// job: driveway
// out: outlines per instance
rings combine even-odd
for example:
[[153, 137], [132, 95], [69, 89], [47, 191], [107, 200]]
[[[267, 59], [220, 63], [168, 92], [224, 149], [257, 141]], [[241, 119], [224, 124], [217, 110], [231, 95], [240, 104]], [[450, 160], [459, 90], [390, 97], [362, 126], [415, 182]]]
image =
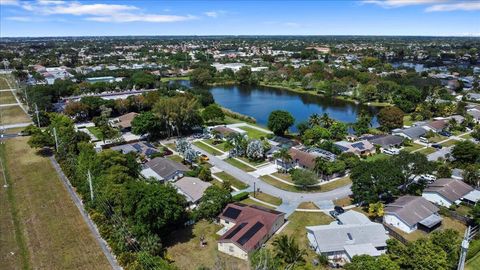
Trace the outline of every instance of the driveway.
[[326, 192], [308, 193], [300, 193], [287, 191], [277, 188], [262, 181], [213, 155], [210, 154], [192, 144], [193, 149], [202, 153], [209, 157], [209, 163], [231, 175], [241, 181], [253, 187], [255, 182], [256, 189], [258, 187], [261, 191], [280, 198], [284, 201], [279, 209], [286, 208], [291, 209], [300, 203], [310, 201], [314, 202], [323, 201], [334, 200], [339, 198], [343, 198], [351, 194], [351, 184], [334, 190]]
[[440, 158], [444, 158], [445, 160], [445, 156], [448, 154], [450, 154], [453, 147], [445, 147], [441, 149], [440, 149], [437, 151], [426, 156], [429, 161], [436, 161]]

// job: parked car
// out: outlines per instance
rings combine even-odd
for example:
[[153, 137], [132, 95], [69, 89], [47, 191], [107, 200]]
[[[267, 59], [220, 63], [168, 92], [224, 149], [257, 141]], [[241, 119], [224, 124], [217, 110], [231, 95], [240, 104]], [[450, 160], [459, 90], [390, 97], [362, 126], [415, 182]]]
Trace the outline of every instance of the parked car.
[[441, 144], [435, 143], [431, 145], [432, 147], [438, 149], [442, 149], [443, 147]]
[[419, 137], [419, 140], [420, 142], [428, 144], [429, 142], [427, 138], [423, 137]]
[[200, 155], [200, 160], [203, 161], [208, 161], [209, 160], [208, 156], [204, 155], [206, 154], [201, 154], [203, 155]]
[[392, 148], [388, 149], [383, 149], [382, 152], [388, 155], [396, 155], [400, 153], [400, 150], [395, 148]]
[[338, 206], [334, 206], [334, 210], [330, 211], [329, 212], [330, 215], [334, 218], [335, 218], [340, 214], [344, 213], [345, 211], [342, 207]]
[[442, 131], [438, 133], [440, 134], [438, 135], [441, 135], [447, 137], [451, 137], [452, 135], [453, 134], [447, 131]]
[[419, 180], [421, 180], [425, 181], [429, 183], [432, 183], [437, 180], [436, 176], [428, 174], [424, 174], [419, 176]]

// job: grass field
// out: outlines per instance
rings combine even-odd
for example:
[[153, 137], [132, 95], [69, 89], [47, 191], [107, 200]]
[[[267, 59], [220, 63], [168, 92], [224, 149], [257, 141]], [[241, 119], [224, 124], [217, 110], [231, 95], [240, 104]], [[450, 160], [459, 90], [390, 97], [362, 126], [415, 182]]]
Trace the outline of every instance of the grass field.
[[413, 151], [421, 148], [425, 146], [419, 144], [413, 143], [411, 144], [413, 145], [405, 147], [403, 150], [410, 152], [412, 152]]
[[6, 124], [23, 123], [30, 122], [29, 118], [21, 108], [20, 106], [9, 106], [7, 107], [3, 107], [1, 108], [2, 112], [2, 124]]
[[229, 181], [231, 185], [238, 189], [245, 189], [249, 187], [248, 185], [242, 182], [229, 174], [225, 172], [217, 172], [219, 173], [215, 173], [214, 175], [225, 181]]
[[279, 172], [274, 172], [276, 173], [271, 174], [281, 179], [286, 181], [294, 183], [293, 182], [290, 174], [287, 173], [287, 174]]
[[254, 205], [263, 207], [271, 209], [275, 209], [274, 208], [270, 206], [254, 200], [250, 198], [247, 198], [239, 202], [249, 205]]
[[213, 143], [219, 140], [211, 139], [207, 139], [203, 141], [207, 143], [211, 146], [215, 146], [214, 147], [223, 151], [226, 151], [225, 146], [226, 142], [225, 141], [221, 141], [221, 143], [215, 144]]
[[97, 139], [102, 140], [103, 136], [99, 128], [94, 126], [90, 127], [87, 127], [87, 130], [91, 132]]
[[[323, 213], [301, 212], [295, 212], [288, 217], [289, 223], [279, 235], [286, 235], [293, 236], [299, 245], [299, 247], [304, 249], [307, 251], [306, 262], [306, 269], [323, 269], [321, 268], [312, 268], [312, 260], [317, 257], [316, 253], [309, 248], [308, 240], [306, 234], [305, 226], [326, 225], [333, 221], [333, 219]], [[268, 242], [267, 246], [271, 247], [272, 243], [276, 236], [273, 236]]]
[[297, 209], [320, 209], [312, 202], [304, 202], [300, 203], [297, 207]]
[[[282, 204], [282, 199], [271, 195], [266, 193], [260, 192], [256, 192], [255, 194], [255, 198], [262, 201], [275, 205], [279, 205]], [[252, 192], [251, 191], [250, 196], [254, 196], [254, 192]]]
[[183, 162], [183, 158], [181, 156], [177, 155], [169, 155], [171, 156], [167, 156], [167, 158], [174, 161], [179, 163]]
[[426, 155], [428, 155], [437, 151], [435, 148], [431, 147], [427, 147], [427, 148], [417, 151], [419, 153]]
[[254, 128], [247, 126], [240, 126], [242, 127], [238, 127], [238, 128], [243, 130], [247, 132], [247, 136], [251, 139], [259, 139], [266, 136], [268, 134], [264, 132]]
[[347, 176], [340, 179], [333, 181], [327, 183], [321, 186], [321, 191], [324, 192], [330, 191], [347, 185], [352, 183], [352, 182], [349, 176]]
[[203, 150], [213, 155], [220, 155], [223, 154], [219, 151], [200, 141], [197, 141], [193, 143], [193, 144]]
[[452, 139], [450, 140], [449, 140], [445, 142], [444, 142], [440, 144], [444, 147], [448, 147], [453, 146], [459, 141]]
[[[20, 266], [7, 269], [25, 268], [44, 269], [86, 269], [94, 265], [98, 269], [108, 269], [110, 266], [81, 216], [78, 210], [72, 201], [48, 159], [40, 156], [26, 144], [28, 137], [23, 137], [7, 141], [5, 150], [6, 162], [10, 185], [8, 189], [13, 193], [10, 202], [18, 219], [17, 230], [21, 231], [25, 241], [28, 267]], [[13, 221], [1, 218], [0, 222], [2, 225]], [[22, 252], [18, 252], [15, 256], [21, 256]], [[3, 248], [3, 243], [0, 247], [4, 255]]]
[[[167, 256], [171, 257], [174, 261], [174, 264], [180, 269], [191, 270], [198, 269], [202, 266], [212, 269], [248, 269], [248, 264], [247, 262], [222, 253], [217, 250], [217, 240], [220, 236], [216, 235], [216, 232], [220, 230], [222, 226], [203, 220], [191, 226], [181, 229], [170, 234], [170, 238], [166, 239]], [[200, 244], [200, 237], [204, 236], [207, 244], [203, 248]], [[214, 268], [215, 263], [225, 266], [221, 268]]]
[[366, 160], [366, 161], [370, 162], [372, 161], [376, 161], [381, 159], [385, 159], [389, 156], [383, 153], [377, 153], [379, 154], [375, 154], [367, 157]]
[[12, 92], [2, 92], [4, 91], [0, 92], [0, 104], [10, 104], [17, 103], [17, 102]]
[[334, 200], [333, 201], [333, 202], [335, 205], [342, 206], [342, 207], [347, 206], [352, 204], [352, 198], [348, 197], [344, 197], [346, 198], [342, 198]]
[[298, 187], [281, 182], [274, 178], [269, 175], [265, 175], [260, 177], [261, 180], [280, 189], [287, 190], [285, 191], [300, 192], [318, 192], [323, 190], [318, 186], [306, 189], [305, 190]]
[[477, 255], [468, 261], [465, 268], [467, 270], [476, 270], [480, 269], [480, 253], [477, 253]]
[[246, 172], [251, 172], [256, 170], [255, 168], [245, 164], [233, 158], [227, 158], [229, 159], [225, 159], [225, 163], [226, 162]]
[[0, 78], [0, 90], [3, 89], [9, 89], [10, 87], [7, 82], [5, 76], [6, 75], [1, 75]]

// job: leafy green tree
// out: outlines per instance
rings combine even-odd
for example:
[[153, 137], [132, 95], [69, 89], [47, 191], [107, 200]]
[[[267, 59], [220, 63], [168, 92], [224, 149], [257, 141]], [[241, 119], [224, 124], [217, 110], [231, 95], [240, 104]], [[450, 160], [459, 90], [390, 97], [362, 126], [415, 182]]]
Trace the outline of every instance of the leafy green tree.
[[202, 112], [202, 118], [206, 121], [204, 122], [217, 121], [222, 121], [225, 119], [225, 115], [221, 108], [217, 105], [215, 104], [211, 104], [205, 108]]
[[252, 270], [276, 270], [281, 268], [279, 259], [272, 254], [272, 252], [268, 249], [262, 248], [253, 253], [251, 257], [250, 258], [250, 265]]
[[480, 185], [480, 168], [478, 164], [476, 165], [467, 165], [464, 170], [463, 174], [463, 178], [464, 182], [475, 187], [479, 187]]
[[480, 125], [476, 125], [470, 135], [473, 136], [471, 137], [477, 140], [480, 141]]
[[154, 105], [153, 112], [166, 124], [167, 130], [167, 134], [169, 137], [175, 133], [179, 136], [184, 133], [191, 131], [193, 128], [201, 126], [203, 122], [198, 110], [199, 105], [196, 98], [188, 95], [178, 95], [170, 98], [162, 98]]
[[460, 234], [456, 231], [452, 229], [445, 229], [447, 230], [436, 231], [431, 234], [430, 237], [431, 240], [434, 245], [441, 248], [445, 253], [447, 257], [447, 262], [449, 265], [446, 269], [455, 269], [458, 263], [460, 252], [460, 247], [462, 239], [461, 240]]
[[276, 110], [271, 112], [268, 119], [268, 123], [267, 125], [269, 129], [273, 131], [275, 135], [284, 135], [285, 133], [288, 129], [290, 127], [294, 124], [295, 120], [291, 114], [289, 112], [280, 110]]
[[407, 86], [399, 89], [394, 95], [393, 102], [394, 100], [395, 105], [405, 112], [411, 112], [415, 110], [416, 105], [420, 103], [422, 100], [422, 93], [416, 87], [412, 86]]
[[345, 270], [366, 270], [364, 269], [373, 270], [400, 270], [400, 266], [389, 258], [387, 255], [382, 255], [376, 258], [368, 255], [358, 255], [353, 257], [351, 262], [345, 265]]
[[441, 164], [437, 169], [437, 174], [436, 174], [438, 178], [450, 178], [452, 174], [452, 171], [450, 167], [446, 164]]
[[[313, 126], [305, 131], [302, 137], [302, 142], [307, 145], [313, 145], [318, 144], [324, 139], [328, 139], [332, 137], [331, 133], [328, 129], [321, 126]], [[339, 135], [341, 134], [336, 134]]]
[[142, 135], [149, 134], [151, 138], [159, 138], [165, 129], [165, 125], [154, 113], [150, 112], [144, 112], [137, 115], [135, 117], [132, 121], [132, 133], [138, 135]]
[[[284, 164], [284, 165], [289, 163], [292, 161], [292, 157], [289, 152], [289, 149], [284, 147], [278, 151], [273, 154], [273, 157], [281, 160], [282, 164]], [[287, 166], [284, 166], [284, 172], [286, 172], [287, 168]]]
[[480, 155], [480, 148], [476, 144], [471, 141], [467, 140], [463, 140], [465, 141], [461, 141], [457, 142], [452, 150], [452, 155], [455, 159], [457, 162], [465, 164], [473, 164], [479, 161]]
[[445, 270], [449, 269], [449, 265], [447, 261], [447, 255], [445, 251], [440, 247], [433, 244], [431, 240], [422, 238], [412, 243], [408, 244], [405, 254], [404, 253], [405, 258], [403, 261], [404, 264], [399, 266], [403, 269], [428, 269]]
[[348, 128], [346, 124], [341, 122], [335, 121], [328, 129], [331, 135], [331, 139], [334, 140], [343, 140], [348, 133], [347, 130]]
[[198, 220], [203, 218], [208, 219], [213, 219], [223, 210], [226, 205], [232, 201], [231, 195], [229, 191], [214, 185], [208, 187], [205, 192], [200, 203], [197, 208], [195, 214]]
[[363, 113], [358, 115], [356, 122], [352, 124], [352, 127], [355, 132], [356, 135], [362, 135], [368, 133], [371, 126], [372, 118], [369, 114], [365, 113]]
[[399, 128], [403, 127], [403, 123], [404, 113], [402, 110], [397, 107], [389, 106], [391, 107], [385, 107], [381, 109], [377, 117], [380, 124], [385, 130], [390, 130], [395, 128]]
[[239, 83], [240, 84], [242, 85], [255, 84], [256, 82], [253, 75], [251, 70], [250, 67], [244, 66], [236, 73], [236, 78]]
[[287, 270], [293, 268], [297, 265], [301, 265], [305, 264], [304, 256], [307, 255], [306, 251], [300, 248], [294, 237], [290, 237], [286, 235], [281, 235], [274, 239], [273, 244], [275, 248], [275, 257], [282, 261], [286, 266]]
[[294, 169], [292, 173], [292, 181], [297, 185], [301, 186], [302, 189], [305, 189], [314, 184], [318, 183], [318, 179], [317, 175], [313, 172], [308, 170], [302, 169]]
[[190, 79], [193, 85], [205, 86], [209, 84], [207, 83], [213, 82], [213, 78], [211, 70], [207, 69], [209, 68], [200, 67], [193, 70], [190, 74]]

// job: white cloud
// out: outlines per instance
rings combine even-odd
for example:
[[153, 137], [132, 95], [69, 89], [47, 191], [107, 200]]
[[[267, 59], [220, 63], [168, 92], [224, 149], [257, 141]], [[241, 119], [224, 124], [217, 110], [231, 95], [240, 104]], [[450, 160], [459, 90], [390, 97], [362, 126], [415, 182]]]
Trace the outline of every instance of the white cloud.
[[58, 5], [65, 4], [65, 1], [55, 0], [37, 0], [38, 4], [43, 5]]
[[362, 3], [369, 4], [375, 4], [381, 6], [385, 8], [391, 8], [407, 6], [414, 5], [420, 5], [431, 4], [448, 1], [449, 0], [363, 0]]
[[6, 19], [11, 21], [26, 22], [30, 22], [34, 20], [30, 17], [18, 16], [12, 16], [10, 17], [6, 17]]
[[458, 3], [454, 3], [442, 4], [433, 5], [427, 8], [426, 9], [427, 12], [434, 12], [451, 11], [455, 11], [459, 10], [468, 11], [480, 10], [480, 2], [462, 2]]
[[123, 14], [117, 14], [109, 16], [105, 16], [87, 17], [86, 20], [100, 22], [114, 22], [118, 23], [131, 22], [143, 22], [160, 23], [177, 22], [191, 20], [196, 19], [196, 17], [191, 15], [184, 16], [172, 15], [145, 14], [135, 14], [125, 13]]
[[18, 6], [20, 4], [18, 0], [0, 0], [0, 5], [9, 5]]
[[114, 15], [123, 12], [129, 11], [138, 10], [138, 8], [134, 6], [125, 5], [107, 4], [86, 4], [74, 3], [70, 3], [66, 5], [61, 5], [49, 6], [39, 11], [49, 14], [57, 14], [74, 15], [78, 16], [83, 15]]
[[218, 12], [214, 11], [207, 11], [209, 12], [205, 12], [204, 14], [209, 17], [215, 18], [218, 17], [219, 13], [218, 15]]

